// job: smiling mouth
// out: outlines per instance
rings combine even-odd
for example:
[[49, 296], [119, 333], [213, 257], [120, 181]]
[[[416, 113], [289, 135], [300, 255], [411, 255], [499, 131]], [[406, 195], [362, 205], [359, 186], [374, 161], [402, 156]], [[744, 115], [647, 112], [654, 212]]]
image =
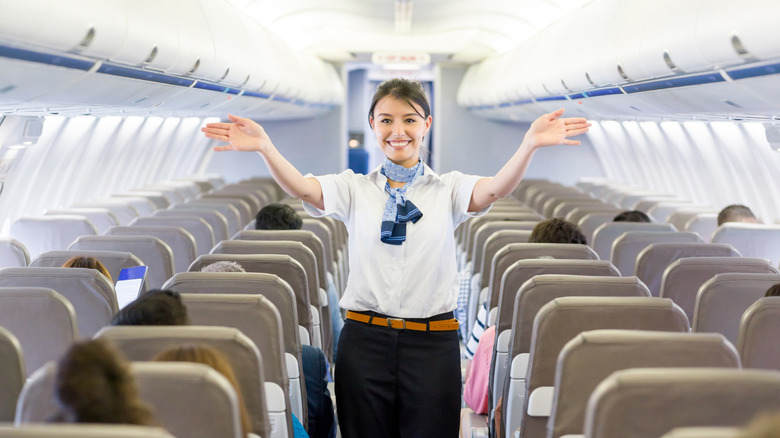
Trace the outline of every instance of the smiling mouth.
[[412, 141], [408, 140], [404, 140], [402, 141], [387, 141], [387, 142], [391, 147], [396, 148], [402, 148], [409, 144]]

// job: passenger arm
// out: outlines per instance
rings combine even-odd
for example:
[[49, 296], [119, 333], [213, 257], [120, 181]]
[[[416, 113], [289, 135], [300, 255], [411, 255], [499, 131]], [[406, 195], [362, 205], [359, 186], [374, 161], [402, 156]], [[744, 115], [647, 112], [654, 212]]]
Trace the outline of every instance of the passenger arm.
[[587, 132], [590, 125], [585, 118], [560, 118], [565, 109], [560, 109], [554, 112], [543, 115], [534, 121], [526, 134], [520, 146], [511, 158], [499, 171], [495, 176], [478, 180], [473, 189], [468, 212], [480, 211], [497, 200], [511, 193], [517, 186], [523, 177], [534, 153], [540, 147], [563, 144], [568, 145], [580, 145], [579, 141], [571, 140], [567, 138]]
[[274, 180], [291, 196], [304, 201], [319, 209], [324, 209], [322, 190], [319, 182], [314, 178], [306, 178], [277, 150], [264, 130], [260, 125], [249, 119], [228, 115], [230, 123], [209, 123], [202, 130], [206, 137], [228, 143], [225, 145], [214, 147], [213, 151], [255, 151], [259, 153], [265, 162]]

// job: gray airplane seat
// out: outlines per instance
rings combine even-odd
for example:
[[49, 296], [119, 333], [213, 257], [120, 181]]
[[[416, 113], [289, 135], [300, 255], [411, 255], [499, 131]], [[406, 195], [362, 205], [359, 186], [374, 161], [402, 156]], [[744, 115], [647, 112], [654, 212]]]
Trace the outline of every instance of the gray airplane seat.
[[0, 239], [0, 267], [21, 267], [28, 266], [30, 262], [30, 256], [25, 246], [17, 240], [13, 239]]
[[614, 208], [614, 204], [606, 203], [599, 199], [592, 199], [582, 198], [584, 199], [565, 200], [557, 204], [552, 212], [551, 217], [558, 217], [566, 219], [571, 212], [577, 209], [584, 208], [584, 209], [591, 208], [603, 208], [605, 209]]
[[72, 207], [65, 209], [58, 209], [46, 210], [45, 215], [63, 215], [84, 216], [95, 227], [97, 234], [103, 234], [109, 227], [119, 225], [119, 220], [109, 209], [97, 207]]
[[624, 233], [631, 231], [660, 232], [678, 231], [675, 227], [669, 224], [655, 223], [629, 222], [607, 222], [598, 227], [593, 233], [593, 238], [591, 245], [602, 260], [611, 260], [612, 246], [614, 241]]
[[489, 212], [481, 216], [472, 218], [460, 226], [464, 226], [463, 235], [461, 243], [463, 250], [467, 257], [470, 255], [474, 244], [474, 239], [476, 232], [482, 224], [495, 221], [528, 221], [537, 222], [544, 219], [541, 215], [523, 209], [519, 210], [512, 210], [505, 212]]
[[726, 273], [716, 275], [702, 285], [697, 293], [692, 324], [692, 331], [699, 332], [715, 332], [723, 334], [729, 341], [736, 345], [738, 341], [739, 325], [743, 314], [751, 305], [764, 296], [767, 289], [775, 284], [780, 283], [780, 274], [761, 274]]
[[710, 243], [682, 243], [658, 243], [647, 246], [638, 254], [635, 266], [635, 275], [646, 284], [654, 296], [659, 296], [663, 274], [667, 267], [679, 259], [689, 257], [741, 257], [740, 253], [734, 249], [731, 245]]
[[687, 257], [675, 261], [669, 265], [663, 273], [659, 296], [671, 299], [685, 311], [690, 321], [693, 319], [696, 297], [701, 286], [708, 280], [718, 274], [729, 273], [778, 274], [778, 270], [765, 259], [738, 257]]
[[0, 425], [0, 438], [175, 438], [164, 429], [156, 427], [132, 425], [100, 424], [72, 423], [59, 423], [57, 424], [35, 424], [15, 426], [11, 425]]
[[69, 244], [80, 236], [97, 234], [96, 228], [89, 222], [85, 216], [63, 215], [33, 216], [19, 218], [12, 223], [10, 230], [10, 237], [22, 243], [29, 253], [31, 259], [46, 251], [67, 249]]
[[249, 221], [255, 217], [257, 210], [253, 210], [251, 205], [246, 200], [239, 196], [235, 196], [230, 194], [226, 195], [212, 194], [207, 193], [196, 199], [186, 201], [186, 203], [195, 203], [199, 204], [202, 202], [221, 205], [228, 205], [233, 207], [239, 212], [239, 225], [238, 229], [242, 229]]
[[774, 371], [714, 368], [636, 368], [616, 372], [599, 384], [588, 401], [585, 424], [585, 437], [590, 438], [657, 438], [675, 428], [694, 426], [699, 427], [743, 427], [756, 415], [764, 412], [780, 410], [780, 373]]
[[29, 267], [25, 268], [0, 268], [0, 287], [30, 287], [47, 288], [55, 290], [72, 304], [77, 316], [78, 334], [83, 338], [89, 338], [104, 326], [109, 324], [111, 320], [118, 310], [117, 300], [113, 285], [107, 278], [96, 270], [83, 268], [62, 268]]
[[[228, 239], [228, 223], [226, 217], [217, 210], [206, 208], [199, 209], [195, 208], [191, 209], [169, 209], [162, 210], [155, 210], [150, 217], [163, 217], [168, 218], [191, 217], [200, 218], [206, 221], [211, 228], [214, 235], [214, 243]], [[199, 244], [199, 251], [203, 251]], [[209, 249], [214, 245], [213, 242]]]
[[550, 417], [547, 424], [548, 437], [560, 438], [566, 435], [582, 435], [588, 398], [599, 383], [615, 371], [632, 368], [707, 367], [740, 368], [740, 360], [735, 347], [720, 334], [700, 334], [631, 330], [596, 330], [581, 333], [565, 345], [558, 356]]
[[611, 255], [611, 261], [621, 273], [625, 276], [635, 275], [635, 268], [636, 260], [640, 252], [649, 245], [657, 243], [672, 243], [676, 242], [685, 243], [705, 243], [698, 234], [690, 232], [666, 231], [657, 230], [652, 232], [642, 231], [629, 231], [622, 234], [615, 238], [612, 244]]
[[25, 362], [22, 350], [20, 343], [13, 333], [0, 325], [0, 371], [0, 387], [4, 389], [0, 393], [0, 422], [12, 422], [14, 417], [18, 397], [26, 379]]
[[[301, 332], [305, 332], [307, 339], [311, 324], [306, 323], [296, 308], [296, 297], [288, 284], [277, 276], [272, 274], [260, 273], [211, 272], [190, 272], [175, 274], [163, 287], [174, 290], [182, 294], [229, 294], [262, 295], [275, 306], [281, 317], [282, 329], [284, 336], [284, 346], [285, 352], [296, 356], [300, 361]], [[307, 312], [303, 318], [310, 317]], [[309, 310], [308, 306], [302, 309]], [[299, 328], [299, 324], [304, 327]]]
[[146, 290], [160, 288], [164, 282], [174, 274], [174, 259], [172, 250], [162, 239], [152, 236], [111, 235], [113, 236], [82, 236], [75, 240], [68, 249], [72, 251], [112, 251], [129, 252], [138, 257], [144, 265], [148, 266], [148, 271], [146, 279]]
[[62, 251], [48, 251], [41, 254], [34, 260], [30, 264], [31, 267], [60, 267], [71, 258], [76, 256], [87, 257], [92, 257], [101, 262], [108, 271], [113, 281], [116, 282], [122, 269], [144, 265], [141, 259], [130, 252], [116, 251], [104, 251], [96, 250], [92, 251], [82, 250], [64, 250]]
[[[145, 199], [152, 203], [155, 209], [164, 209], [171, 205], [174, 200], [161, 190], [131, 190], [125, 192], [115, 193], [110, 196], [119, 198], [123, 197], [140, 198]], [[152, 210], [142, 213], [139, 211], [140, 216], [148, 216]]]
[[198, 294], [184, 293], [182, 297], [193, 325], [231, 327], [239, 330], [249, 338], [258, 348], [261, 354], [266, 381], [274, 382], [284, 389], [286, 410], [293, 413], [302, 423], [306, 423], [307, 414], [305, 388], [300, 377], [302, 373], [299, 355], [286, 353], [281, 317], [280, 313], [270, 301], [261, 295], [235, 294]]
[[780, 331], [780, 297], [772, 296], [761, 298], [751, 305], [744, 313], [740, 323], [737, 347], [742, 359], [743, 367], [748, 368], [754, 368], [774, 370], [780, 370], [780, 351], [777, 347], [777, 335]]
[[711, 227], [703, 227], [704, 231], [709, 233], [701, 235], [704, 240], [709, 242], [712, 233], [717, 227], [717, 219], [718, 211], [708, 207], [702, 208], [680, 209], [670, 214], [667, 219], [667, 222], [675, 226], [678, 230], [685, 231], [690, 231], [687, 226], [696, 219], [706, 217], [710, 220], [706, 222], [700, 221], [702, 225], [715, 225]]
[[[241, 429], [238, 402], [235, 391], [227, 379], [209, 366], [197, 363], [173, 362], [135, 362], [130, 364], [130, 369], [138, 387], [140, 399], [149, 405], [161, 427], [176, 436], [199, 438], [211, 438], [217, 436], [231, 438], [243, 438]], [[31, 375], [20, 394], [15, 423], [24, 427], [46, 422], [59, 412], [53, 396], [57, 366], [53, 361]], [[247, 397], [254, 391], [241, 387], [245, 402], [249, 408]], [[270, 429], [252, 429], [259, 434]], [[250, 410], [252, 416], [261, 416], [264, 411], [259, 414]], [[268, 423], [258, 423], [264, 427]], [[271, 436], [267, 433], [261, 436]]]
[[120, 198], [105, 198], [103, 199], [95, 200], [73, 204], [70, 208], [99, 208], [108, 210], [116, 220], [118, 225], [126, 225], [133, 219], [139, 215], [138, 211], [128, 202], [123, 200]]
[[35, 287], [0, 287], [0, 320], [2, 326], [14, 335], [24, 355], [25, 375], [30, 375], [48, 361], [57, 359], [78, 337], [76, 312], [70, 302], [60, 294], [49, 288]]
[[771, 225], [744, 223], [729, 222], [722, 225], [716, 230], [712, 237], [712, 243], [722, 243], [731, 245], [745, 257], [753, 257], [769, 259], [773, 265], [778, 266], [780, 263], [780, 225]]
[[705, 241], [710, 242], [713, 234], [716, 230], [718, 226], [717, 223], [717, 213], [698, 213], [687, 220], [681, 230], [690, 232], [694, 232], [700, 235]]
[[569, 296], [598, 296], [649, 297], [649, 290], [635, 277], [600, 276], [567, 275], [563, 274], [543, 274], [532, 277], [522, 285], [514, 296], [512, 313], [509, 328], [496, 331], [497, 337], [494, 349], [494, 358], [491, 373], [492, 390], [491, 399], [494, 405], [503, 394], [508, 394], [511, 381], [507, 377], [510, 363], [518, 356], [517, 360], [526, 362], [530, 351], [534, 319], [539, 309], [554, 299]]
[[217, 211], [224, 217], [227, 223], [227, 235], [231, 236], [243, 228], [244, 223], [242, 219], [240, 211], [232, 204], [213, 199], [194, 199], [181, 203], [176, 203], [169, 207], [168, 210], [178, 211], [181, 210], [194, 210], [198, 211], [205, 210]]
[[[139, 217], [132, 221], [128, 226], [135, 227], [180, 227], [190, 233], [195, 241], [196, 255], [205, 254], [209, 252], [216, 242], [213, 230], [206, 220], [198, 217], [175, 217], [152, 216], [148, 217]], [[171, 211], [169, 210], [160, 210], [163, 211]]]
[[[276, 427], [281, 428], [288, 423], [284, 420], [285, 406], [283, 389], [265, 378], [265, 372], [260, 352], [251, 340], [236, 329], [224, 327], [194, 326], [109, 326], [100, 331], [95, 337], [111, 341], [130, 361], [147, 361], [166, 349], [183, 344], [202, 344], [220, 351], [230, 363], [243, 396], [247, 411], [251, 418], [252, 430], [262, 436], [270, 436], [271, 421], [277, 422]], [[193, 421], [192, 414], [184, 414], [182, 421]]]
[[673, 429], [660, 438], [741, 438], [742, 428], [734, 427], [697, 427], [682, 427]]
[[476, 274], [489, 270], [492, 259], [496, 252], [505, 245], [511, 243], [527, 243], [530, 236], [531, 232], [538, 222], [534, 221], [492, 221], [483, 223], [476, 232], [474, 246], [471, 257], [473, 267], [472, 272]]
[[[520, 360], [513, 360], [511, 377], [520, 389], [525, 385], [525, 392], [510, 385], [510, 394], [526, 394], [522, 400], [515, 396], [504, 401], [507, 406], [507, 430], [513, 430], [522, 424], [521, 438], [537, 437], [545, 434], [555, 380], [557, 358], [564, 346], [582, 332], [601, 329], [642, 330], [688, 333], [688, 320], [681, 309], [668, 299], [645, 297], [561, 297], [550, 302], [540, 309], [535, 318], [529, 356], [525, 370]], [[516, 412], [522, 402], [522, 422], [517, 423]]]
[[186, 272], [189, 266], [197, 256], [198, 252], [196, 242], [192, 234], [181, 227], [173, 226], [119, 226], [109, 228], [105, 234], [108, 236], [146, 236], [157, 237], [168, 245], [172, 252], [175, 272]]

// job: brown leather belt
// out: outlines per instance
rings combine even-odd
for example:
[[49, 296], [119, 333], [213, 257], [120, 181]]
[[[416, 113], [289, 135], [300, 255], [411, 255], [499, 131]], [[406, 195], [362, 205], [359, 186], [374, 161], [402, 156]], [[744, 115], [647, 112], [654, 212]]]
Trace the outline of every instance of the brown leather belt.
[[346, 318], [359, 322], [391, 328], [400, 330], [403, 329], [419, 331], [450, 331], [459, 329], [459, 323], [457, 319], [452, 319], [436, 321], [430, 321], [425, 323], [409, 321], [398, 318], [388, 318], [372, 316], [354, 311], [347, 311]]

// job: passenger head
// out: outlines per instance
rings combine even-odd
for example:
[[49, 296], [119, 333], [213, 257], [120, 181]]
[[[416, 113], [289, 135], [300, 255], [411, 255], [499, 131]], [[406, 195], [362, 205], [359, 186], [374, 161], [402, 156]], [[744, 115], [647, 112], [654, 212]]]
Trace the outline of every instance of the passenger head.
[[244, 402], [242, 394], [233, 370], [229, 362], [221, 352], [205, 345], [183, 345], [172, 347], [156, 355], [152, 360], [155, 361], [200, 363], [209, 366], [224, 376], [230, 383], [234, 389], [237, 396], [240, 413], [242, 429], [245, 435], [251, 431], [251, 423]]
[[765, 297], [780, 296], [780, 283], [778, 283], [768, 288], [768, 289], [765, 293]]
[[722, 209], [718, 215], [717, 220], [718, 226], [728, 222], [760, 223], [751, 210], [746, 206], [737, 204], [733, 204]]
[[231, 261], [217, 261], [205, 266], [201, 270], [201, 272], [246, 272], [245, 270], [239, 263]]
[[302, 228], [302, 219], [292, 207], [286, 204], [274, 203], [264, 207], [257, 213], [256, 217], [255, 228], [258, 230], [297, 230]]
[[94, 269], [96, 270], [108, 278], [108, 280], [113, 282], [112, 278], [110, 274], [104, 265], [99, 261], [93, 257], [75, 256], [72, 257], [63, 264], [62, 267], [69, 268], [81, 268]]
[[587, 244], [586, 238], [578, 226], [561, 218], [553, 218], [539, 222], [534, 228], [529, 238], [529, 243], [568, 243]]
[[432, 121], [430, 114], [430, 106], [422, 86], [419, 82], [398, 78], [385, 81], [379, 85], [373, 97], [368, 116], [370, 124], [373, 130], [379, 145], [386, 157], [394, 163], [408, 168], [412, 167], [419, 161], [421, 145]]
[[58, 362], [55, 380], [55, 400], [59, 410], [59, 419], [66, 422], [77, 423], [107, 423], [141, 425], [154, 425], [155, 421], [150, 410], [140, 400], [135, 382], [128, 365], [120, 353], [103, 340], [97, 339], [74, 343]]
[[613, 220], [615, 222], [652, 222], [648, 215], [643, 212], [636, 210], [630, 211], [625, 211], [618, 214]]
[[183, 302], [179, 293], [168, 290], [152, 290], [142, 295], [119, 311], [111, 321], [111, 325], [190, 325], [191, 321], [187, 313], [187, 309]]

